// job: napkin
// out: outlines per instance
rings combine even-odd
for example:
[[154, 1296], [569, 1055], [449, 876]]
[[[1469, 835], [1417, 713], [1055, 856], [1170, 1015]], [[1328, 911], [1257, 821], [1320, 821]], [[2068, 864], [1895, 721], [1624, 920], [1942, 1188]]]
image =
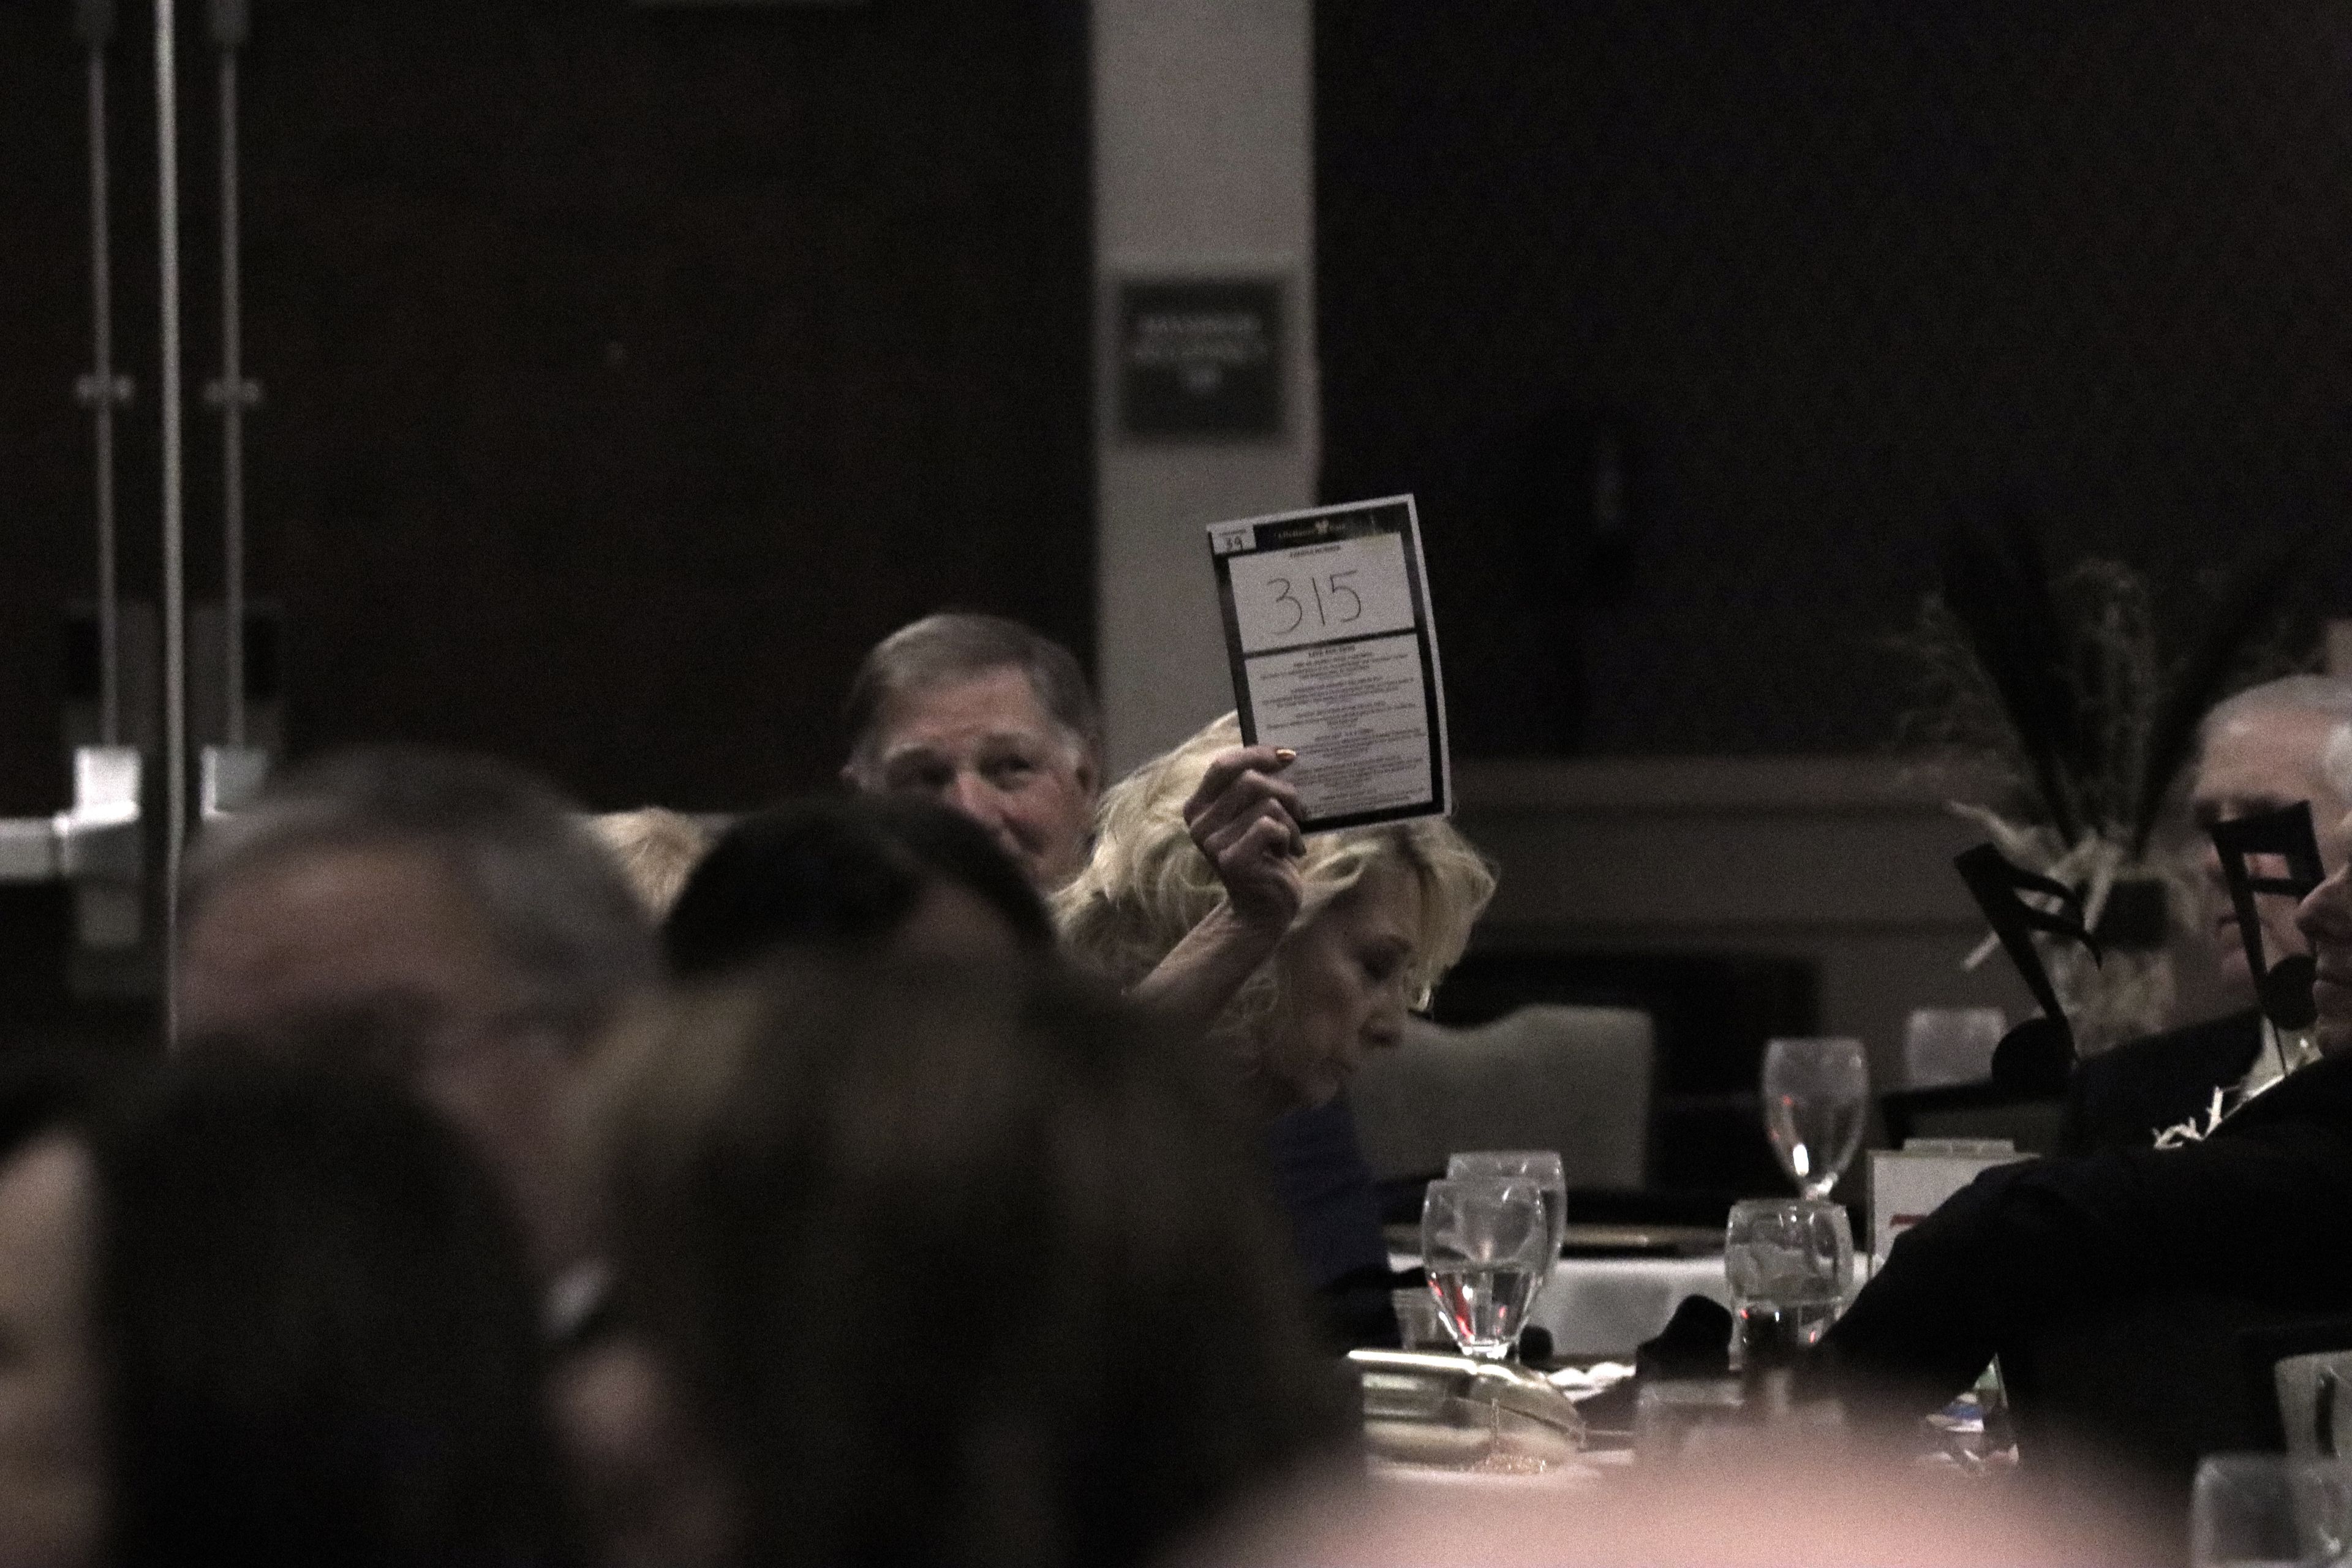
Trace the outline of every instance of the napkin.
[[1566, 1367], [1546, 1373], [1547, 1380], [1573, 1401], [1580, 1401], [1605, 1392], [1634, 1375], [1635, 1366], [1619, 1362], [1600, 1362], [1589, 1367]]

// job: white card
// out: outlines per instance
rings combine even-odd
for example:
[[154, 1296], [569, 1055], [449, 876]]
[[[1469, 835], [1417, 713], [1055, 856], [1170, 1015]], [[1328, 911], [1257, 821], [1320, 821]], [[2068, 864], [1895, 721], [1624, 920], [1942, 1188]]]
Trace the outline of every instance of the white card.
[[1240, 720], [1245, 741], [1298, 752], [1285, 776], [1299, 793], [1302, 827], [1313, 831], [1449, 813], [1451, 794], [1443, 686], [1413, 500], [1410, 495], [1211, 525], [1209, 532]]
[[1945, 1201], [1988, 1169], [2018, 1162], [2022, 1157], [2005, 1141], [1912, 1139], [1902, 1151], [1872, 1151], [1869, 1156], [1869, 1201], [1873, 1232], [1872, 1258], [1874, 1267], [1883, 1265], [1896, 1237], [1934, 1212]]

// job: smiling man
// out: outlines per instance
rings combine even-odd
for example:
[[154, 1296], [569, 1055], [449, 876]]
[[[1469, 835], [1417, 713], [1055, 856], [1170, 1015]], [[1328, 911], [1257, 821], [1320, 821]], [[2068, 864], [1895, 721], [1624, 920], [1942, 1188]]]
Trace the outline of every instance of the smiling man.
[[[2352, 1057], [2352, 866], [2339, 865], [2321, 886], [2304, 900], [2296, 914], [2298, 929], [2307, 940], [2317, 967], [2313, 996], [2318, 1011], [2314, 1035], [2324, 1057]], [[2339, 819], [2339, 833], [2352, 829], [2352, 815]]]
[[[2217, 707], [2203, 725], [2203, 745], [2190, 802], [2198, 828], [2308, 801], [2323, 862], [2331, 870], [2347, 863], [2347, 783], [2352, 783], [2352, 682], [2307, 675], [2284, 678], [2248, 690]], [[2209, 839], [2201, 847], [2200, 866], [2210, 889], [2221, 972], [2234, 998], [2252, 999], [2252, 978], [2219, 862]], [[2267, 898], [2259, 904], [2265, 953], [2271, 957], [2305, 951], [2291, 902]]]
[[[1103, 776], [1102, 721], [1076, 658], [1059, 645], [1015, 621], [952, 611], [930, 616], [899, 629], [871, 649], [853, 681], [846, 707], [853, 748], [842, 779], [856, 790], [929, 797], [979, 822], [1043, 895], [1068, 884], [1088, 862]], [[1295, 791], [1280, 778], [1292, 755], [1265, 747], [1235, 745], [1215, 757], [1183, 812], [1191, 837], [1216, 873], [1225, 901], [1129, 994], [1181, 1023], [1205, 1027], [1274, 952], [1301, 907], [1297, 860], [1304, 849]]]
[[[2323, 862], [2331, 872], [2347, 862], [2346, 814], [2352, 805], [2352, 682], [2300, 674], [2256, 686], [2218, 705], [2204, 721], [2189, 805], [2201, 837], [2200, 863], [2207, 888], [2203, 914], [2220, 985], [2233, 1010], [2223, 1016], [2124, 1045], [2082, 1064], [2070, 1094], [2063, 1144], [2074, 1152], [2098, 1147], [2146, 1146], [2158, 1130], [2207, 1118], [2215, 1092], [2256, 1088], [2266, 1079], [2266, 1026], [2255, 1008], [2252, 977], [2218, 857], [2203, 831], [2221, 822], [2308, 801]], [[2290, 900], [2266, 897], [2257, 900], [2266, 962], [2306, 951]]]
[[1895, 1445], [1998, 1355], [2015, 1395], [2021, 1459], [2042, 1474], [2111, 1497], [2134, 1488], [2151, 1519], [2185, 1522], [2190, 1478], [2200, 1455], [2262, 1440], [2236, 1382], [2245, 1333], [2352, 1315], [2352, 873], [2341, 858], [2352, 779], [2352, 742], [2342, 722], [2317, 724], [2322, 773], [2283, 799], [2203, 792], [2229, 754], [2232, 724], [2253, 713], [2282, 733], [2337, 684], [2304, 677], [2216, 711], [2200, 801], [2228, 812], [2311, 798], [2322, 843], [2332, 847], [2331, 876], [2290, 913], [2296, 946], [2315, 958], [2318, 1058], [2176, 1148], [2126, 1142], [2075, 1157], [2018, 1162], [1986, 1173], [1904, 1234], [1806, 1370], [1845, 1400], [1850, 1431]]
[[[2203, 1136], [2164, 1150], [2142, 1144], [2004, 1165], [1985, 1173], [1903, 1235], [1806, 1371], [1845, 1399], [1850, 1430], [1898, 1446], [1920, 1416], [1938, 1408], [1997, 1354], [2015, 1394], [2021, 1458], [2042, 1475], [2112, 1496], [2135, 1487], [2155, 1518], [2185, 1521], [2189, 1478], [2201, 1453], [2254, 1446], [2259, 1435], [2235, 1384], [2242, 1333], [2352, 1313], [2352, 870], [2341, 865], [2292, 914], [2318, 966], [2319, 1059], [2230, 1114]], [[2340, 809], [2324, 826], [2337, 836], [2347, 825]]]
[[1103, 772], [1100, 715], [1076, 658], [1058, 644], [1012, 620], [976, 615], [941, 613], [913, 623], [876, 645], [858, 670], [846, 704], [853, 747], [842, 776], [854, 788], [878, 794], [915, 794], [935, 799], [980, 823], [1043, 893], [1069, 879], [1085, 862]]

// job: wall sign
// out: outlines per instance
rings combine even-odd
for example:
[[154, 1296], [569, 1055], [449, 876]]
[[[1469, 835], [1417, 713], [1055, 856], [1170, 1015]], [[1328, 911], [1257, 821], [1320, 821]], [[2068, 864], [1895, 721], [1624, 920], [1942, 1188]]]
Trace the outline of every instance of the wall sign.
[[1124, 281], [1119, 285], [1116, 344], [1120, 432], [1130, 438], [1175, 440], [1264, 440], [1280, 437], [1284, 429], [1282, 283], [1274, 277]]

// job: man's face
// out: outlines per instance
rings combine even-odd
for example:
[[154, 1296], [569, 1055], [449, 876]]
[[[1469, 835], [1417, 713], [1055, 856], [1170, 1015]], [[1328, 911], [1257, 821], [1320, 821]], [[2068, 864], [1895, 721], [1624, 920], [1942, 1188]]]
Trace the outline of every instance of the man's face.
[[885, 793], [927, 795], [982, 824], [1042, 892], [1070, 879], [1085, 864], [1098, 781], [1092, 765], [1044, 710], [1026, 674], [1017, 667], [1003, 667], [899, 695], [885, 708], [876, 747], [876, 777], [852, 780]]
[[[2318, 1010], [2314, 1037], [2322, 1051], [2331, 1055], [2352, 1050], [2352, 868], [2339, 864], [2326, 880], [2303, 901], [2296, 913], [2297, 924], [2309, 943], [2315, 963], [2314, 999]], [[2352, 831], [2352, 820], [2337, 818], [2339, 836]]]
[[[2209, 886], [2209, 904], [2221, 978], [2245, 1002], [2252, 999], [2251, 974], [2217, 852], [2201, 831], [2216, 823], [2309, 801], [2323, 861], [2331, 871], [2347, 863], [2346, 803], [2327, 785], [2321, 763], [2335, 721], [2326, 715], [2289, 711], [2257, 712], [2226, 723], [2208, 737], [2192, 787], [2191, 808], [2200, 833], [2200, 859]], [[2296, 926], [2294, 905], [2286, 899], [2257, 895], [2265, 963], [2307, 950]]]
[[180, 1027], [184, 1037], [225, 1036], [293, 1053], [329, 1048], [383, 1052], [377, 1065], [401, 1078], [467, 1134], [502, 1183], [545, 1270], [570, 1263], [572, 1215], [558, 1145], [557, 1104], [572, 1064], [566, 1045], [525, 1011], [520, 985], [476, 906], [439, 861], [421, 851], [392, 847], [291, 852], [226, 878], [194, 911], [184, 932], [177, 979]]

